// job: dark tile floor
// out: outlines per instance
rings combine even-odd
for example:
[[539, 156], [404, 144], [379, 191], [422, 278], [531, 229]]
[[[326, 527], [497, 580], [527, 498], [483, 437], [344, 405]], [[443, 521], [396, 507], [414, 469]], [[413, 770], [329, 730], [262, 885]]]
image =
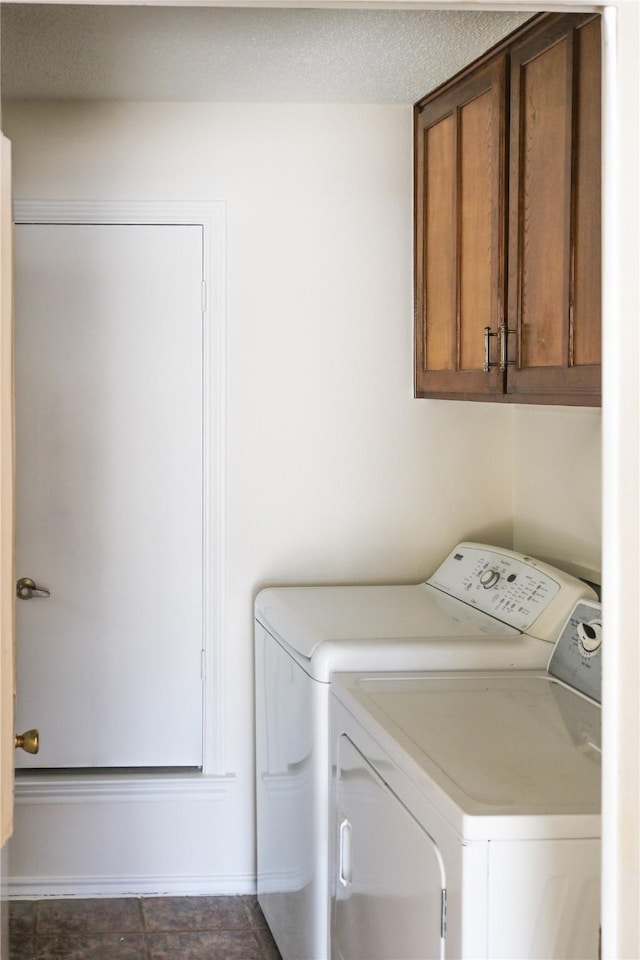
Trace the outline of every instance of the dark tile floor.
[[230, 897], [181, 897], [66, 900], [11, 901], [9, 905], [10, 960], [280, 960], [280, 956], [255, 898], [251, 896]]

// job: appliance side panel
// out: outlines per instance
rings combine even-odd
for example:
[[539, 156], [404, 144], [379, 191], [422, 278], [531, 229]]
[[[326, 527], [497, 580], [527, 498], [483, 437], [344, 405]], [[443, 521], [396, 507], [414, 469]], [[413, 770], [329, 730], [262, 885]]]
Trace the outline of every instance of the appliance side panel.
[[327, 956], [328, 926], [327, 886], [328, 882], [328, 731], [329, 687], [312, 680], [265, 629], [256, 622], [256, 795], [257, 817], [257, 885], [258, 899], [284, 960], [306, 957]]
[[489, 862], [489, 956], [497, 960], [544, 957], [549, 960], [595, 960], [598, 956], [600, 908], [600, 839], [573, 839], [534, 841], [494, 841], [490, 843]]

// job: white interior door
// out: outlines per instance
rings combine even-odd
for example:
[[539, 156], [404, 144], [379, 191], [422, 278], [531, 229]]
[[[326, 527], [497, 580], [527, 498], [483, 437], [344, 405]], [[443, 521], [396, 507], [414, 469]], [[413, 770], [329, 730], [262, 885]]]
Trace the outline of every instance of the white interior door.
[[20, 766], [59, 767], [197, 766], [202, 765], [202, 470], [203, 466], [202, 349], [203, 230], [199, 225], [42, 223], [17, 225], [15, 242], [17, 467], [17, 577], [29, 577], [52, 595], [18, 601], [18, 725], [39, 726], [41, 744], [39, 756], [20, 755]]

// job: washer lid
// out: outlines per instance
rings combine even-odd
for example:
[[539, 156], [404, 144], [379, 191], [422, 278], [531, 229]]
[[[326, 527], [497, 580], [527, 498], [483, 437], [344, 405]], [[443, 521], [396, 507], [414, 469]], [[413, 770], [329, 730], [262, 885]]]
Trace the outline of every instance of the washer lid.
[[472, 674], [425, 674], [390, 677], [340, 674], [335, 677], [337, 696], [414, 780], [427, 776], [432, 786], [432, 799], [450, 798], [462, 815], [557, 816], [600, 813], [600, 708], [545, 673], [522, 672], [497, 675], [479, 672]]
[[294, 587], [264, 589], [257, 597], [255, 606], [256, 618], [271, 634], [305, 659], [310, 660], [315, 649], [327, 640], [381, 640], [390, 639], [514, 637], [519, 635], [519, 631], [472, 607], [426, 584], [402, 586]]

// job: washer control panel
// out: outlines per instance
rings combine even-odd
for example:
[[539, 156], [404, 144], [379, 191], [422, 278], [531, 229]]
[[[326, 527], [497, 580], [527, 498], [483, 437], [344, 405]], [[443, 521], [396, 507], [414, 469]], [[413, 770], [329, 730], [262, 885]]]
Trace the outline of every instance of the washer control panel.
[[461, 544], [454, 550], [430, 579], [430, 584], [520, 630], [525, 630], [539, 615], [560, 590], [560, 582], [525, 558], [514, 553], [480, 545], [474, 546]]
[[576, 604], [556, 642], [548, 667], [549, 673], [597, 702], [601, 701], [602, 604], [589, 601], [581, 601]]
[[528, 632], [541, 639], [555, 642], [569, 612], [580, 597], [595, 598], [595, 594], [585, 583], [550, 565], [514, 551], [478, 543], [464, 542], [457, 545], [426, 583], [523, 632]]

